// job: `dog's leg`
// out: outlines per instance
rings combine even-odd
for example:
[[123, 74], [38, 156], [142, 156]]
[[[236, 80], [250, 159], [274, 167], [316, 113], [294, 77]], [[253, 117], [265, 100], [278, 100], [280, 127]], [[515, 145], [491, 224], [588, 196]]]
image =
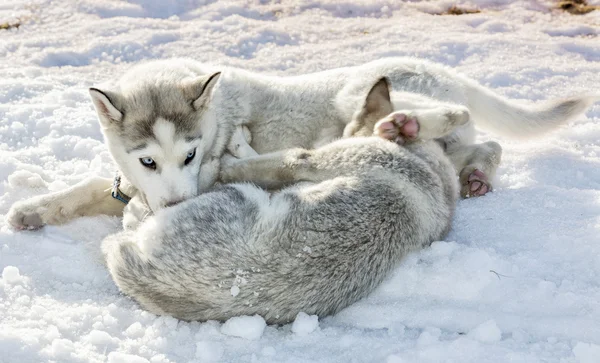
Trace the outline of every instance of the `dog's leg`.
[[251, 134], [249, 130], [246, 126], [239, 126], [235, 128], [227, 148], [230, 153], [234, 156], [240, 159], [259, 155], [250, 145], [251, 141]]
[[123, 211], [123, 219], [122, 224], [124, 230], [135, 230], [145, 219], [153, 214], [145, 200], [144, 201], [140, 194], [138, 194], [133, 197], [125, 207]]
[[408, 111], [400, 111], [394, 112], [376, 123], [373, 131], [374, 135], [402, 144], [413, 141], [420, 140], [428, 140], [442, 137], [448, 134], [458, 127], [469, 122], [469, 112], [465, 107], [459, 106], [448, 106], [429, 109], [423, 109]]
[[112, 179], [94, 177], [83, 181], [65, 190], [36, 197], [15, 203], [8, 212], [6, 219], [10, 225], [17, 229], [37, 229], [46, 224], [63, 224], [75, 218], [85, 216], [92, 216], [102, 214], [116, 216], [122, 215], [125, 204], [111, 197]]
[[298, 170], [307, 166], [308, 161], [308, 157], [312, 151], [301, 149], [291, 149], [282, 151], [270, 153], [248, 158], [239, 159], [225, 154], [221, 160], [221, 171], [220, 178], [222, 182], [226, 183], [248, 181], [252, 182], [263, 188], [270, 189], [278, 189], [294, 182], [299, 181]]
[[[332, 157], [325, 157], [325, 155], [335, 155], [341, 152], [338, 145], [333, 149], [330, 145], [315, 150], [293, 149], [261, 155], [255, 157], [243, 159], [236, 159], [230, 156], [223, 158], [221, 168], [221, 181], [226, 182], [250, 181], [264, 188], [271, 189], [276, 189], [291, 183], [302, 181], [308, 181], [317, 182], [340, 175], [339, 167], [331, 162]], [[409, 141], [440, 137], [468, 121], [468, 113], [466, 109], [458, 107], [449, 111], [447, 108], [427, 110], [432, 112], [422, 114], [423, 118], [412, 113], [396, 112], [377, 122], [375, 129], [375, 134], [381, 137], [401, 143]], [[421, 137], [421, 130], [427, 130], [426, 137]]]
[[487, 192], [492, 190], [492, 186], [491, 181], [495, 175], [496, 170], [501, 160], [502, 148], [498, 143], [491, 141], [482, 144], [466, 145], [458, 144], [446, 151], [446, 154], [453, 164], [459, 176], [459, 181], [461, 185], [461, 197], [466, 198], [485, 195]]

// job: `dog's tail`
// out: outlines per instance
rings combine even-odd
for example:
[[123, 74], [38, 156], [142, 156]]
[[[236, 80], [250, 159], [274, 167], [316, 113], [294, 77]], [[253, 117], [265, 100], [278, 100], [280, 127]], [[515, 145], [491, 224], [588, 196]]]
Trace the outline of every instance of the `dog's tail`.
[[600, 101], [600, 95], [594, 95], [577, 97], [548, 101], [541, 104], [529, 105], [520, 104], [515, 101], [506, 99], [472, 80], [464, 79], [467, 102], [476, 126], [502, 136], [517, 138], [525, 138], [540, 135], [567, 123], [583, 113], [594, 103]]

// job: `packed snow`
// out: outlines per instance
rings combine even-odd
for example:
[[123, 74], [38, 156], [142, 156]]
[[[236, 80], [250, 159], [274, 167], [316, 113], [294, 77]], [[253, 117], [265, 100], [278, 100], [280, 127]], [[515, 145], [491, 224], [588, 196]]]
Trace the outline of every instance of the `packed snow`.
[[297, 313], [297, 315], [292, 325], [291, 330], [294, 333], [298, 335], [306, 335], [311, 333], [318, 328], [318, 315], [309, 315], [303, 312]]
[[460, 201], [452, 232], [446, 239], [408, 257], [373, 294], [335, 315], [318, 320], [305, 314], [285, 326], [266, 326], [261, 317], [237, 317], [225, 322], [183, 322], [167, 316], [158, 317], [142, 310], [118, 291], [98, 258], [97, 247], [103, 237], [121, 228], [119, 219], [106, 217], [80, 219], [64, 226], [51, 226], [35, 232], [14, 232], [3, 219], [14, 201], [66, 188], [92, 175], [113, 176], [114, 167], [102, 138], [86, 88], [122, 73], [139, 60], [179, 56], [271, 74], [292, 75], [361, 63], [389, 56], [417, 56], [452, 66], [501, 94], [526, 102], [600, 91], [600, 10], [578, 17], [552, 9], [554, 1], [483, 0], [457, 3], [467, 9], [480, 8], [480, 13], [455, 16], [438, 16], [456, 1], [312, 0], [269, 1], [265, 0], [127, 0], [5, 0], [0, 3], [0, 24], [21, 22], [19, 29], [0, 30], [0, 293], [0, 362], [339, 362], [523, 362], [600, 363], [600, 103], [570, 125], [543, 137], [528, 141], [503, 139], [480, 132], [479, 141], [496, 140], [504, 146], [503, 160], [495, 180], [495, 191], [485, 197]]
[[265, 320], [261, 316], [256, 315], [252, 316], [245, 316], [233, 317], [227, 320], [221, 327], [221, 333], [230, 336], [240, 337], [249, 340], [258, 340], [262, 335], [266, 326]]

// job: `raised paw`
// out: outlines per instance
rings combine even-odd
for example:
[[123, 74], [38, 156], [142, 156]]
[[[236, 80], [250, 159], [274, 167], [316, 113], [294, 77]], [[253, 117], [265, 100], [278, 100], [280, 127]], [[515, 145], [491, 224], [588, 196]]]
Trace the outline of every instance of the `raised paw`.
[[226, 183], [238, 181], [239, 175], [236, 170], [236, 167], [239, 163], [240, 159], [228, 153], [224, 153], [220, 160], [220, 174], [219, 178], [221, 182]]
[[467, 124], [470, 120], [470, 112], [466, 107], [462, 106], [455, 106], [453, 107], [449, 107], [444, 114], [447, 119], [448, 124], [453, 128]]
[[461, 186], [461, 196], [464, 198], [477, 197], [485, 195], [488, 192], [492, 190], [492, 186], [487, 177], [481, 170], [474, 168], [465, 168], [461, 174], [460, 178]]
[[123, 220], [122, 222], [124, 230], [135, 230], [145, 219], [153, 214], [151, 210], [147, 204], [143, 199], [140, 194], [136, 194], [129, 202], [125, 207], [123, 211]]
[[385, 139], [395, 142], [402, 145], [408, 141], [414, 141], [418, 137], [420, 126], [417, 118], [402, 112], [396, 112], [377, 122], [374, 128], [374, 134]]

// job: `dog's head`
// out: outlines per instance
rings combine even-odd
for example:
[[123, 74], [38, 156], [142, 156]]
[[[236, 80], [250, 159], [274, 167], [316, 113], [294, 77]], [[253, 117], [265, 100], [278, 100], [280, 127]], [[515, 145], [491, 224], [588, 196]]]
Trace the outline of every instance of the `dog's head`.
[[210, 102], [219, 79], [220, 73], [197, 76], [185, 69], [165, 67], [165, 63], [139, 67], [127, 73], [115, 86], [94, 88], [90, 88], [90, 94], [97, 111], [103, 134], [109, 150], [124, 176], [141, 192], [152, 211], [172, 205], [197, 195], [200, 175], [199, 171], [204, 159], [210, 158], [218, 130], [218, 120], [210, 106]]

